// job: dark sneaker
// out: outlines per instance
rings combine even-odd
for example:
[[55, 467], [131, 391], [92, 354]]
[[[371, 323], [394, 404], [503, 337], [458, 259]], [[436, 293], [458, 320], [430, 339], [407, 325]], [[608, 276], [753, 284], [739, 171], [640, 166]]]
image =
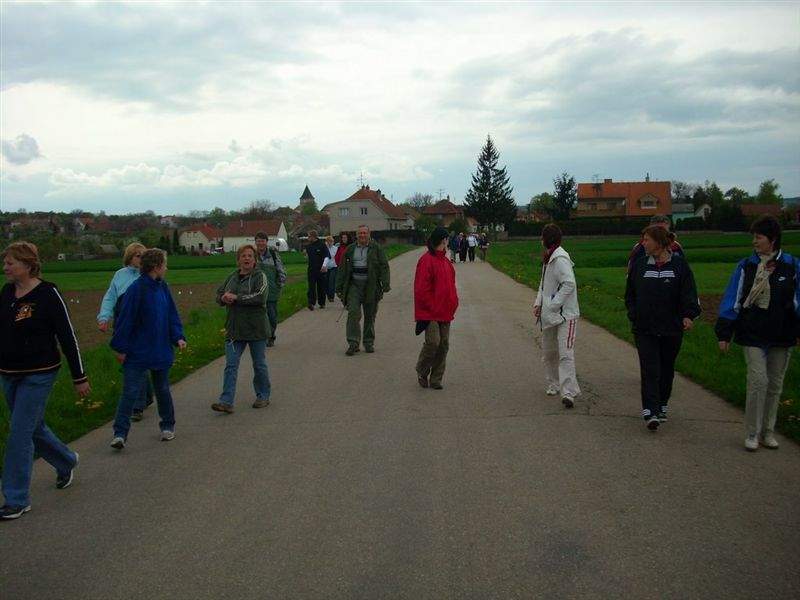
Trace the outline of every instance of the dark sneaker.
[[125, 439], [121, 437], [117, 436], [118, 437], [114, 437], [111, 443], [111, 447], [117, 450], [122, 450], [125, 446]]
[[430, 387], [435, 390], [442, 390], [443, 388], [442, 384], [438, 382], [434, 382], [430, 384]]
[[647, 428], [651, 431], [655, 432], [658, 428], [660, 423], [658, 416], [652, 416], [646, 420], [646, 424]]
[[149, 408], [150, 406], [154, 404], [154, 399], [151, 395], [147, 400], [146, 403], [145, 408]]
[[0, 519], [5, 520], [11, 520], [16, 519], [20, 517], [25, 513], [31, 510], [30, 505], [26, 506], [13, 506], [5, 505], [0, 508]]
[[365, 352], [368, 353], [373, 353], [375, 352], [374, 347], [373, 345], [365, 345], [364, 348]]
[[667, 413], [663, 411], [660, 411], [657, 416], [658, 419], [660, 423], [665, 423], [667, 420]]
[[423, 388], [427, 388], [429, 387], [429, 383], [427, 377], [419, 376], [418, 377], [418, 381], [419, 385]]
[[271, 338], [267, 340], [266, 346], [269, 347], [273, 347], [275, 344], [275, 338]]
[[142, 420], [143, 418], [143, 411], [141, 410], [133, 410], [131, 417], [130, 416], [131, 421], [138, 422]]
[[263, 408], [269, 406], [271, 400], [267, 399], [259, 399], [261, 400], [257, 400], [252, 404], [252, 408]]
[[75, 462], [73, 466], [67, 474], [63, 475], [58, 475], [57, 478], [56, 485], [57, 489], [64, 489], [68, 487], [72, 484], [74, 477], [74, 471], [77, 467], [79, 463], [79, 455], [76, 451], [75, 456]]
[[325, 305], [324, 304], [320, 304], [322, 305], [319, 305], [319, 309], [325, 309]]
[[346, 352], [347, 357], [348, 356], [352, 356], [357, 352], [359, 351], [358, 347], [354, 345], [351, 344], [348, 348]]
[[218, 402], [211, 404], [211, 409], [214, 411], [226, 413], [230, 414], [234, 412], [234, 406]]
[[562, 404], [563, 404], [565, 408], [570, 409], [574, 407], [574, 400], [568, 396], [564, 396], [563, 398], [562, 396]]
[[312, 305], [308, 305], [308, 309], [311, 311], [315, 310], [314, 309], [314, 306]]

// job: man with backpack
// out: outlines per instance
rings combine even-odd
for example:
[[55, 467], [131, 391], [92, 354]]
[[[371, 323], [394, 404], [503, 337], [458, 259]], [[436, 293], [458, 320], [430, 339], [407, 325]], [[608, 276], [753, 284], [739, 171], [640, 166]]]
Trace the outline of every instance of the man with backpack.
[[268, 235], [260, 230], [255, 237], [256, 247], [258, 251], [257, 259], [260, 270], [265, 273], [268, 283], [268, 294], [266, 304], [268, 320], [271, 332], [266, 345], [271, 347], [275, 344], [278, 313], [277, 306], [282, 289], [286, 281], [286, 271], [277, 250], [268, 246]]

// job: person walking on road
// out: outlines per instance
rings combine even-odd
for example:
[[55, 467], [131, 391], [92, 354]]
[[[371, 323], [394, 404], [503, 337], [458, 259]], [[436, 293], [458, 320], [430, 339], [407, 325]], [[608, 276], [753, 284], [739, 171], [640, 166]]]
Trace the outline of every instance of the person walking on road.
[[357, 231], [357, 243], [347, 249], [337, 280], [337, 294], [345, 305], [348, 313], [346, 332], [348, 344], [347, 355], [351, 356], [359, 351], [362, 338], [361, 321], [363, 309], [363, 345], [367, 353], [374, 352], [375, 331], [374, 326], [378, 305], [384, 294], [390, 291], [390, 270], [384, 250], [378, 243], [370, 239], [370, 229], [365, 225], [360, 225]]
[[573, 408], [576, 398], [581, 392], [576, 375], [574, 349], [579, 311], [576, 282], [570, 256], [561, 245], [562, 233], [559, 227], [554, 224], [547, 224], [542, 231], [542, 273], [534, 307], [534, 315], [542, 330], [542, 357], [547, 385], [546, 395], [560, 395], [564, 408]]
[[415, 316], [417, 334], [425, 332], [425, 339], [419, 355], [416, 367], [419, 385], [424, 388], [443, 389], [442, 383], [449, 346], [449, 338], [450, 326], [458, 306], [458, 298], [455, 282], [455, 269], [446, 256], [448, 232], [439, 226], [432, 232], [427, 244], [429, 250], [421, 256], [417, 264], [414, 282], [414, 296]]
[[339, 247], [334, 243], [334, 239], [332, 236], [328, 235], [325, 240], [327, 251], [329, 255], [323, 264], [323, 272], [326, 272], [327, 282], [326, 293], [328, 302], [333, 302], [335, 298], [335, 293], [337, 269], [338, 264], [335, 259]]
[[3, 252], [3, 269], [8, 282], [0, 292], [0, 378], [10, 415], [2, 475], [3, 505], [0, 509], [0, 520], [10, 520], [18, 518], [31, 509], [30, 486], [34, 458], [39, 455], [56, 470], [56, 488], [63, 489], [70, 486], [79, 460], [78, 453], [71, 450], [49, 429], [44, 420], [46, 404], [61, 365], [61, 351], [67, 360], [78, 397], [85, 398], [91, 391], [81, 358], [77, 340], [66, 305], [56, 286], [41, 279], [41, 267], [37, 246], [21, 241], [10, 244]]
[[478, 246], [480, 251], [481, 259], [484, 263], [486, 260], [486, 256], [488, 248], [490, 244], [486, 233], [482, 233], [478, 241]]
[[631, 323], [639, 356], [641, 381], [642, 414], [648, 428], [654, 432], [667, 418], [667, 408], [673, 385], [674, 367], [682, 342], [684, 332], [690, 330], [701, 311], [693, 274], [687, 262], [680, 255], [671, 253], [672, 234], [659, 225], [651, 225], [643, 230], [642, 244], [646, 254], [635, 261], [627, 278], [625, 301], [628, 317]]
[[255, 237], [258, 267], [266, 275], [268, 284], [268, 293], [266, 301], [266, 313], [269, 324], [270, 336], [265, 344], [269, 347], [274, 346], [276, 339], [276, 332], [278, 321], [278, 304], [282, 289], [286, 282], [286, 271], [277, 249], [268, 247], [268, 235], [260, 230]]
[[476, 249], [478, 245], [478, 241], [476, 236], [472, 233], [467, 234], [468, 253], [469, 261], [474, 263], [475, 257]]
[[[669, 250], [674, 255], [678, 255], [685, 258], [685, 253], [681, 245], [677, 242], [675, 234], [670, 231], [671, 223], [669, 217], [662, 215], [653, 215], [650, 220], [650, 225], [659, 226], [672, 235]], [[634, 264], [639, 258], [647, 255], [641, 238], [634, 246], [629, 256], [627, 268], [629, 274]]]
[[450, 251], [450, 259], [451, 263], [456, 263], [456, 257], [460, 250], [459, 243], [459, 237], [457, 233], [453, 232], [449, 238], [448, 247]]
[[720, 349], [727, 353], [731, 340], [743, 347], [747, 370], [747, 383], [745, 425], [745, 449], [755, 452], [760, 444], [768, 449], [777, 449], [779, 445], [774, 435], [775, 422], [784, 379], [793, 347], [800, 342], [800, 260], [781, 250], [781, 226], [774, 217], [764, 216], [755, 221], [752, 226], [754, 252], [751, 256], [740, 261], [734, 271], [722, 300], [715, 329]]
[[[123, 267], [116, 272], [101, 302], [100, 312], [97, 317], [98, 329], [104, 333], [108, 331], [109, 321], [117, 319], [124, 295], [128, 288], [140, 275], [141, 256], [146, 249], [141, 243], [135, 242], [128, 245], [123, 254]], [[154, 392], [151, 380], [148, 375], [142, 396], [135, 404], [131, 418], [132, 421], [142, 421], [144, 409], [152, 404]]]
[[218, 402], [211, 404], [212, 410], [225, 413], [233, 413], [239, 364], [245, 348], [249, 346], [253, 367], [253, 386], [256, 399], [253, 404], [253, 408], [263, 408], [270, 404], [271, 387], [266, 359], [266, 351], [267, 341], [270, 337], [269, 325], [266, 315], [266, 303], [268, 296], [268, 280], [266, 274], [256, 267], [257, 249], [250, 245], [244, 245], [237, 250], [237, 270], [233, 272], [219, 288], [217, 292], [217, 302], [227, 309], [225, 350], [226, 360], [223, 383], [223, 389]]
[[[337, 266], [337, 275], [333, 279], [334, 297], [335, 295], [338, 276], [339, 271], [338, 270], [339, 266], [343, 264], [345, 254], [350, 242], [350, 237], [348, 233], [342, 232], [340, 235], [340, 239], [334, 259]], [[329, 285], [330, 283], [330, 277], [329, 279]]]
[[318, 303], [320, 309], [324, 309], [326, 301], [327, 278], [327, 274], [323, 271], [323, 267], [329, 255], [326, 245], [318, 238], [318, 234], [315, 230], [311, 230], [308, 234], [309, 243], [306, 249], [308, 260], [308, 268], [307, 272], [308, 286], [308, 309], [313, 311], [316, 304]]
[[122, 450], [127, 442], [133, 408], [145, 385], [148, 370], [152, 378], [160, 419], [161, 441], [169, 441], [175, 438], [175, 423], [174, 406], [169, 385], [169, 371], [174, 361], [174, 347], [185, 348], [186, 342], [181, 321], [174, 300], [164, 279], [167, 271], [167, 255], [162, 249], [152, 248], [145, 251], [141, 258], [141, 276], [131, 284], [126, 292], [110, 344], [123, 368], [123, 393], [117, 409], [113, 427], [114, 436], [111, 443], [113, 449]]
[[459, 247], [459, 260], [463, 263], [467, 261], [467, 258], [469, 246], [467, 239], [464, 233], [459, 233], [458, 241]]

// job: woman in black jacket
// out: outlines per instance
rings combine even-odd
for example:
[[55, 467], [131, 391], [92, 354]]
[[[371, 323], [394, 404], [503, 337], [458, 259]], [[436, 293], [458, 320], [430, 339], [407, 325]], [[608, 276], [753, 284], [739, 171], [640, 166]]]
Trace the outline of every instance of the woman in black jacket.
[[15, 242], [5, 249], [3, 259], [4, 274], [9, 281], [0, 291], [0, 376], [11, 417], [3, 466], [2, 489], [5, 502], [0, 511], [0, 520], [17, 519], [30, 509], [30, 485], [34, 456], [38, 455], [54, 467], [57, 473], [56, 488], [63, 489], [72, 484], [74, 468], [78, 465], [78, 454], [70, 450], [43, 422], [46, 403], [61, 364], [60, 346], [68, 362], [76, 391], [80, 397], [88, 396], [90, 388], [82, 363], [75, 333], [64, 301], [55, 285], [40, 279], [41, 266], [36, 246], [26, 242]]
[[693, 320], [699, 316], [700, 308], [693, 274], [687, 262], [680, 256], [669, 251], [673, 239], [672, 234], [659, 226], [649, 226], [643, 230], [642, 244], [646, 253], [634, 262], [628, 275], [625, 298], [628, 317], [631, 322], [640, 361], [642, 408], [642, 414], [649, 430], [656, 431], [660, 423], [666, 421], [666, 413], [674, 378], [674, 365], [682, 343], [683, 332], [692, 328]]
[[715, 330], [722, 352], [728, 351], [731, 339], [743, 347], [747, 367], [746, 424], [745, 448], [750, 451], [758, 450], [759, 443], [767, 448], [777, 449], [779, 445], [774, 435], [778, 403], [782, 391], [784, 375], [788, 366], [792, 348], [800, 338], [800, 261], [781, 250], [781, 226], [772, 216], [764, 216], [752, 224], [754, 254], [739, 262], [731, 278], [720, 306]]

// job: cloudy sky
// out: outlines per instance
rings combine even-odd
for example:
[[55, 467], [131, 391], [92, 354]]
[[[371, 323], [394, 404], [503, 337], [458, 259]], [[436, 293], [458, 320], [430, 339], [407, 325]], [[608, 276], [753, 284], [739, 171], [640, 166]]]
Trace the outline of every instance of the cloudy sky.
[[1, 210], [103, 210], [112, 214], [152, 209], [162, 215], [218, 206], [235, 210], [256, 199], [270, 199], [278, 205], [295, 205], [306, 183], [322, 205], [353, 193], [361, 176], [399, 203], [416, 191], [463, 198], [486, 134], [492, 135], [508, 168], [518, 205], [552, 186], [552, 178], [565, 170], [583, 182], [596, 176], [635, 181], [648, 173], [655, 179], [717, 182], [724, 189], [736, 185], [754, 192], [763, 179], [776, 178], [785, 196], [800, 195], [800, 2], [629, 3], [418, 3], [408, 4], [150, 3], [1, 4], [0, 133], [2, 140]]

